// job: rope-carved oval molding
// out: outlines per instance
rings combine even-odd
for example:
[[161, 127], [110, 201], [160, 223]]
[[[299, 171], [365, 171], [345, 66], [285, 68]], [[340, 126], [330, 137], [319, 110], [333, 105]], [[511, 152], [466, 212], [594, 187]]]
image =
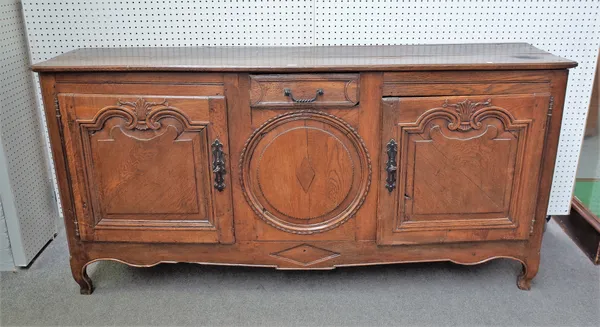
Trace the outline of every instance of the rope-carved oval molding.
[[323, 112], [310, 110], [301, 110], [287, 113], [271, 118], [254, 131], [243, 148], [240, 161], [240, 179], [244, 196], [256, 215], [275, 228], [294, 234], [312, 234], [326, 231], [336, 228], [354, 216], [365, 200], [371, 181], [371, 161], [363, 140], [351, 126], [339, 118]]

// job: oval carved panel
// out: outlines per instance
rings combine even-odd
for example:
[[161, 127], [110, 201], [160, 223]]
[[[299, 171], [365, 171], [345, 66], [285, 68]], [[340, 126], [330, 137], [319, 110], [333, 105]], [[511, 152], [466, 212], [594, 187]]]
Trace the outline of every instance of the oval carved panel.
[[246, 199], [257, 215], [272, 226], [287, 232], [297, 234], [313, 234], [336, 228], [353, 216], [361, 206], [368, 192], [371, 180], [371, 165], [369, 155], [361, 138], [351, 126], [339, 118], [323, 112], [308, 110], [286, 113], [272, 118], [256, 129], [246, 143], [240, 160], [242, 189]]

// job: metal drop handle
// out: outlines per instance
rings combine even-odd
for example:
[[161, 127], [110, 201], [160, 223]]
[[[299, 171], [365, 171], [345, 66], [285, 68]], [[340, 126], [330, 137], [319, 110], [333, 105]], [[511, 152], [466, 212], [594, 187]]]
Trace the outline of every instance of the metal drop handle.
[[325, 92], [321, 89], [317, 89], [316, 91], [316, 95], [312, 98], [308, 99], [295, 99], [293, 95], [291, 89], [287, 88], [285, 89], [284, 90], [284, 94], [285, 96], [289, 96], [292, 101], [296, 103], [311, 103], [317, 100], [318, 96], [325, 94], [323, 93]]

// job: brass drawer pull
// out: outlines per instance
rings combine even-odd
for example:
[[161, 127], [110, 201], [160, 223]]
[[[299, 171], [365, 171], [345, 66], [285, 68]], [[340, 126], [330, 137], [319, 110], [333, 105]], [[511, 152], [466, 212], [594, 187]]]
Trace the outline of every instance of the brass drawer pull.
[[287, 88], [285, 89], [284, 90], [284, 94], [285, 96], [289, 96], [292, 101], [296, 103], [311, 103], [317, 100], [318, 96], [324, 94], [324, 92], [322, 89], [318, 89], [316, 90], [316, 94], [313, 98], [307, 99], [295, 99], [293, 95], [291, 89]]

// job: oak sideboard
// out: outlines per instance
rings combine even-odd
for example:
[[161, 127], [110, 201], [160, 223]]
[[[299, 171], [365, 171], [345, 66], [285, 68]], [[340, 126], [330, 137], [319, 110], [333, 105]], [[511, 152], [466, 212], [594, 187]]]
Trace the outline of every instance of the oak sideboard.
[[69, 246], [72, 272], [84, 295], [94, 290], [85, 268], [98, 260], [113, 260], [134, 266], [146, 267], [166, 262], [272, 267], [280, 269], [332, 269], [336, 267], [430, 261], [450, 261], [460, 264], [478, 264], [498, 257], [519, 260], [524, 267], [517, 283], [520, 289], [529, 289], [540, 264], [540, 250], [559, 137], [568, 71], [577, 64], [522, 43], [505, 44], [301, 47], [100, 48], [77, 49], [32, 67], [39, 75]]

